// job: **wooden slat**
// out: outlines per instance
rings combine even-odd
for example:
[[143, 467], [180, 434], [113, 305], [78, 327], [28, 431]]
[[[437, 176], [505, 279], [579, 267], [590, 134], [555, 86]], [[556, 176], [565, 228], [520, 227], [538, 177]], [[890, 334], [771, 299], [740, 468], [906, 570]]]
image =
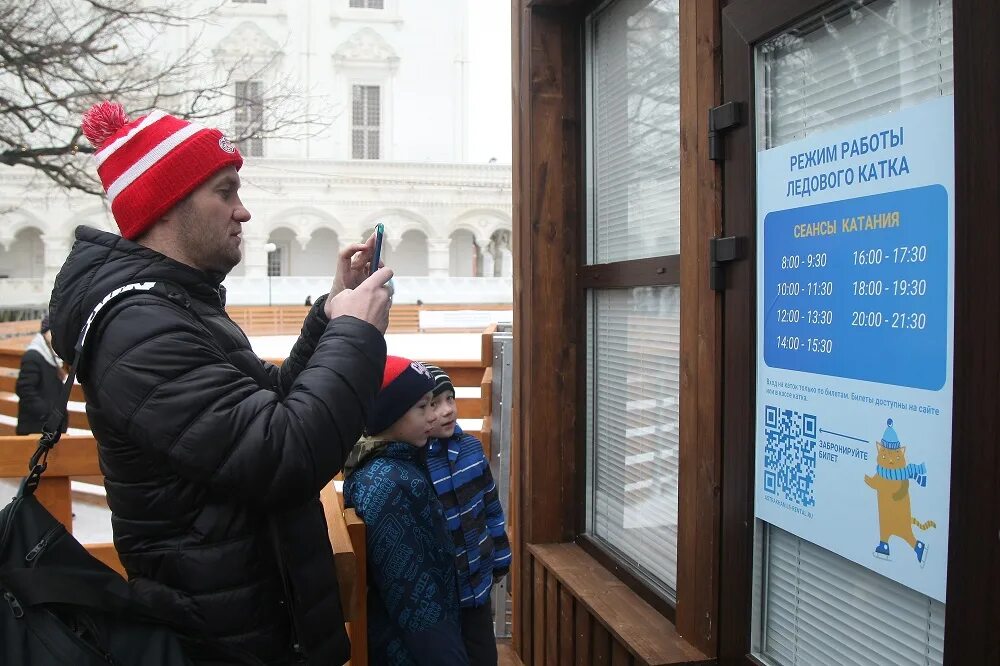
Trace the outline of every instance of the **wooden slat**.
[[486, 367], [483, 374], [480, 385], [481, 397], [480, 396], [481, 406], [481, 410], [483, 414], [488, 414], [492, 412], [493, 396], [493, 380], [494, 372], [492, 367]]
[[[675, 627], [627, 586], [576, 545], [568, 544], [528, 545], [529, 550], [534, 558], [536, 567], [544, 568], [549, 575], [554, 575], [573, 596], [578, 606], [583, 605], [599, 625], [642, 663], [652, 666], [671, 664], [697, 664], [709, 661], [705, 655], [678, 634]], [[598, 664], [600, 640], [594, 639], [592, 659]], [[595, 625], [595, 636], [599, 633]]]
[[357, 578], [357, 561], [337, 494], [332, 482], [321, 491], [320, 496], [328, 527], [328, 535], [333, 550], [341, 603], [346, 623], [352, 621], [355, 607], [352, 602], [355, 587], [358, 583]]
[[9, 397], [0, 398], [0, 415], [16, 418], [18, 414], [18, 402], [11, 399]]
[[600, 666], [610, 664], [611, 648], [611, 636], [605, 627], [598, 622], [595, 622], [592, 627], [591, 640], [591, 663], [596, 666]]
[[0, 423], [0, 436], [11, 436], [16, 434], [16, 427], [14, 424], [4, 423]]
[[0, 349], [0, 368], [5, 368], [17, 370], [20, 368], [20, 364], [21, 358], [25, 350], [23, 346], [18, 349], [14, 349], [6, 348]]
[[592, 617], [583, 604], [574, 603], [574, 626], [575, 630], [574, 639], [575, 646], [576, 666], [589, 666], [592, 662], [591, 650], [592, 642], [591, 638], [593, 621]]
[[554, 576], [550, 574], [546, 576], [545, 588], [546, 663], [552, 666], [556, 666], [559, 662], [558, 654], [559, 648], [559, 619], [558, 582]]
[[16, 387], [17, 375], [2, 373], [0, 376], [0, 393], [16, 394]]
[[70, 410], [67, 413], [69, 427], [74, 428], [87, 430], [91, 429], [87, 415], [84, 411]]
[[533, 577], [533, 558], [526, 554], [519, 572], [521, 577], [513, 588], [520, 591], [518, 596], [514, 598], [516, 612], [513, 613], [512, 624], [516, 624], [519, 628], [519, 632], [514, 635], [516, 649], [522, 661], [526, 664], [533, 664], [533, 628], [534, 624]]
[[473, 419], [482, 418], [483, 414], [480, 398], [456, 398], [456, 405], [458, 413], [458, 418], [463, 419]]
[[561, 666], [573, 666], [575, 654], [574, 601], [568, 590], [563, 586], [559, 584], [558, 611], [559, 616], [558, 623], [559, 636], [558, 659], [557, 663]]
[[72, 533], [72, 517], [70, 481], [68, 477], [47, 474], [40, 479], [39, 484], [35, 491], [35, 497], [51, 514], [65, 526], [68, 532]]
[[619, 642], [612, 641], [612, 647], [611, 662], [612, 666], [630, 666], [632, 659], [628, 651]]
[[480, 358], [481, 362], [484, 367], [492, 367], [493, 363], [493, 336], [497, 329], [497, 323], [490, 324], [483, 332], [481, 339], [481, 354]]
[[[91, 436], [76, 436], [64, 435], [54, 449], [49, 453], [46, 477], [102, 475], [99, 465], [96, 440]], [[0, 477], [21, 477], [27, 473], [26, 465], [37, 447], [37, 436], [0, 436]]]
[[532, 619], [533, 623], [533, 654], [534, 658], [531, 663], [535, 666], [545, 666], [546, 662], [545, 637], [546, 633], [545, 616], [545, 579], [546, 571], [543, 566], [534, 567]]
[[479, 364], [472, 366], [458, 365], [453, 362], [439, 362], [429, 361], [443, 369], [449, 376], [452, 380], [453, 384], [458, 387], [480, 387], [484, 370]]
[[121, 562], [113, 543], [101, 543], [99, 544], [86, 544], [85, 547], [87, 551], [97, 559], [116, 571], [124, 577], [128, 577]]
[[352, 602], [353, 609], [351, 613], [353, 619], [349, 624], [348, 630], [352, 646], [351, 664], [368, 665], [367, 622], [366, 596], [367, 592], [367, 566], [366, 529], [364, 523], [357, 515], [354, 509], [346, 509], [343, 514], [357, 562], [356, 566], [358, 583], [355, 587]]

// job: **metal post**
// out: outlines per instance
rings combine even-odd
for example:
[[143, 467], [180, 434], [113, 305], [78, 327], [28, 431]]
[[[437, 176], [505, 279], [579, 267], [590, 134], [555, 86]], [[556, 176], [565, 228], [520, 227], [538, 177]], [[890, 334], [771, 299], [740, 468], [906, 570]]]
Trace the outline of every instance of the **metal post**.
[[[511, 324], [500, 324], [493, 336], [493, 391], [491, 445], [491, 469], [505, 517], [510, 516], [510, 477], [511, 417], [513, 382], [513, 337]], [[511, 635], [511, 620], [512, 604], [510, 596], [508, 576], [493, 587], [492, 596], [495, 637], [508, 639]]]

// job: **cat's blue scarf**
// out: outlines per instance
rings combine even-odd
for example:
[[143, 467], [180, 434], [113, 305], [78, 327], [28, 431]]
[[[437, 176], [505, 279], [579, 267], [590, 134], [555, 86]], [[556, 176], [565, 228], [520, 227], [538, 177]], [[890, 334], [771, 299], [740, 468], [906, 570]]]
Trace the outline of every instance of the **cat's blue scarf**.
[[897, 469], [890, 469], [877, 465], [876, 470], [877, 475], [885, 479], [899, 481], [913, 479], [922, 487], [926, 486], [927, 479], [926, 474], [926, 466], [923, 464], [908, 464], [905, 468]]

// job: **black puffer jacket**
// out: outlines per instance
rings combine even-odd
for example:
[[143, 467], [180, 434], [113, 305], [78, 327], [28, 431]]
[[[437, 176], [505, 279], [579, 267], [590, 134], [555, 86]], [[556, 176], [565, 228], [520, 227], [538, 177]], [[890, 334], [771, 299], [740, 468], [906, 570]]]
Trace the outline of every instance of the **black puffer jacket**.
[[98, 301], [117, 286], [140, 281], [162, 281], [168, 296], [133, 293], [110, 305], [88, 338], [79, 376], [87, 398], [88, 417], [97, 440], [113, 522], [115, 544], [137, 595], [171, 619], [251, 652], [272, 663], [289, 659], [289, 622], [269, 532], [268, 515], [274, 518], [291, 584], [302, 642], [313, 664], [342, 664], [349, 656], [331, 548], [318, 492], [339, 470], [361, 431], [368, 409], [380, 385], [386, 354], [384, 337], [370, 324], [347, 316], [328, 322], [320, 298], [306, 317], [301, 335], [281, 369], [258, 359], [243, 332], [224, 312], [224, 292], [219, 280], [117, 236], [79, 226], [77, 240], [56, 281], [50, 306], [54, 348], [68, 363], [74, 359], [73, 345], [86, 317]]

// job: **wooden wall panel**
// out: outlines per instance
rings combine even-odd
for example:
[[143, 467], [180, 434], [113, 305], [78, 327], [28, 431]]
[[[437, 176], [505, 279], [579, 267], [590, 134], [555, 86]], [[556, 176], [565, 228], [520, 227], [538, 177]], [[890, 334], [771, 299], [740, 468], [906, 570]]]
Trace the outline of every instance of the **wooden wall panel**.
[[[552, 544], [531, 547], [523, 564], [525, 571], [531, 571], [533, 576], [531, 615], [521, 620], [532, 625], [533, 645], [520, 655], [524, 664], [536, 666], [589, 666], [593, 664], [659, 666], [670, 664], [704, 664], [712, 662], [677, 635], [670, 623], [630, 592], [626, 586], [601, 568], [598, 563], [575, 544]], [[637, 610], [633, 604], [641, 604], [646, 610]]]
[[950, 528], [945, 641], [945, 662], [949, 664], [1000, 664], [1000, 498], [1000, 449], [995, 438], [1000, 429], [1000, 411], [997, 407], [1000, 390], [1000, 287], [1000, 230], [995, 219], [1000, 206], [1000, 167], [996, 158], [1000, 149], [1000, 124], [997, 120], [997, 62], [1000, 57], [1000, 14], [993, 3], [955, 2], [954, 6], [955, 136], [955, 259], [954, 394]]
[[719, 104], [722, 96], [719, 58], [719, 0], [682, 0], [680, 4], [681, 98], [681, 319], [679, 500], [677, 602], [675, 618], [678, 632], [707, 655], [715, 655], [718, 607], [721, 453], [721, 380], [719, 364], [721, 357], [721, 297], [709, 287], [709, 241], [721, 233], [721, 170], [708, 156], [708, 109]]
[[[579, 248], [578, 171], [580, 161], [579, 88], [580, 54], [578, 17], [561, 9], [533, 8], [528, 0], [515, 0], [512, 7], [515, 19], [514, 39], [514, 200], [513, 243], [518, 265], [514, 278], [515, 373], [513, 399], [512, 465], [516, 524], [514, 550], [515, 601], [521, 609], [544, 609], [544, 587], [538, 588], [539, 577], [520, 564], [526, 560], [525, 544], [565, 541], [574, 538], [577, 503], [575, 495], [577, 427], [576, 409], [551, 407], [571, 402], [576, 391], [578, 298], [573, 281]], [[514, 646], [525, 663], [546, 663], [545, 637], [531, 634], [547, 629], [543, 619], [523, 615], [514, 619]], [[520, 598], [530, 592], [535, 596], [532, 603]]]

